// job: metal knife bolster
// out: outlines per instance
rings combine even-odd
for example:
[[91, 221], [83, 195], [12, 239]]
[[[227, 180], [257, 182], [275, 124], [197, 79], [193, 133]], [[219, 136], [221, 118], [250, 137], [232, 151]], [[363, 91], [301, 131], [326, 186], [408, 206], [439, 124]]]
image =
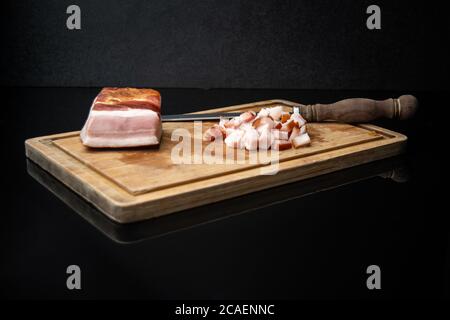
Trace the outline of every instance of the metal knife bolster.
[[164, 122], [177, 122], [200, 121], [217, 121], [221, 119], [222, 118], [232, 118], [240, 115], [243, 112], [237, 112], [233, 113], [219, 113], [197, 114], [187, 114], [165, 115], [161, 115], [161, 120]]

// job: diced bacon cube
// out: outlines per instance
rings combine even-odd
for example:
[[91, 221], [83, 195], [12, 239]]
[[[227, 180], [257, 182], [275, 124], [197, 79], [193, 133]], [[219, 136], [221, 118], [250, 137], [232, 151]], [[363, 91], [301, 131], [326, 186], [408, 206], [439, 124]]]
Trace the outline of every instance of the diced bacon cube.
[[218, 138], [223, 138], [225, 135], [225, 133], [221, 127], [217, 124], [216, 124], [211, 127], [212, 128], [207, 129], [203, 135], [203, 140], [206, 141], [213, 141], [217, 139]]
[[289, 133], [287, 131], [283, 131], [275, 129], [272, 129], [272, 134], [274, 138], [274, 139], [283, 140], [288, 140], [289, 136]]
[[293, 143], [294, 148], [300, 148], [298, 147], [309, 145], [311, 142], [309, 135], [306, 133], [301, 135], [300, 135], [296, 137], [292, 140], [292, 145]]
[[269, 109], [269, 115], [273, 120], [278, 121], [280, 118], [282, 114], [283, 110], [282, 106], [276, 106]]
[[292, 147], [292, 145], [290, 141], [286, 140], [274, 140], [271, 146], [272, 149], [275, 150], [279, 150], [279, 151], [288, 149]]
[[288, 121], [289, 120], [291, 116], [288, 112], [284, 112], [283, 114], [282, 112], [281, 119], [281, 123], [284, 123]]
[[256, 113], [252, 111], [248, 111], [241, 114], [240, 117], [241, 122], [249, 122], [256, 118]]

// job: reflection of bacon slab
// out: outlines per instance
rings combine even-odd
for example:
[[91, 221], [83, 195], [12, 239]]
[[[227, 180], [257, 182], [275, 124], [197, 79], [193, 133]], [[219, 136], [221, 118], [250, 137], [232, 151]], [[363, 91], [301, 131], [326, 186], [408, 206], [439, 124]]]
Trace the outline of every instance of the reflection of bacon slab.
[[151, 89], [121, 88], [104, 88], [95, 99], [93, 103], [87, 120], [81, 132], [80, 136], [83, 144], [90, 147], [107, 148], [145, 146], [159, 144], [162, 131], [160, 112], [161, 104], [161, 98], [158, 91]]

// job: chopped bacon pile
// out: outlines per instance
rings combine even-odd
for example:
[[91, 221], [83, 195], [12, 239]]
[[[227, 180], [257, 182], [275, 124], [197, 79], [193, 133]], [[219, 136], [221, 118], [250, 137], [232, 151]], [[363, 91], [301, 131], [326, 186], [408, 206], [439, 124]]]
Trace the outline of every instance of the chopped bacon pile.
[[310, 138], [306, 130], [306, 122], [299, 112], [298, 108], [294, 108], [294, 112], [290, 114], [284, 111], [280, 105], [272, 108], [264, 108], [257, 114], [252, 111], [243, 112], [240, 116], [230, 119], [223, 119], [218, 123], [206, 130], [203, 136], [203, 141], [213, 141], [220, 137], [224, 140], [225, 144], [229, 147], [251, 150], [266, 150], [270, 149], [277, 150], [284, 150], [292, 147], [296, 148], [310, 144]]

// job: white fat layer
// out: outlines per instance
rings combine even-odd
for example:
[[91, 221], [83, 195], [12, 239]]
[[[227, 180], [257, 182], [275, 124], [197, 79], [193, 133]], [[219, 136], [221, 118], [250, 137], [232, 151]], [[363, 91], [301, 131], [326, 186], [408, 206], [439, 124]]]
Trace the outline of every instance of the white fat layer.
[[295, 148], [306, 145], [310, 144], [310, 138], [308, 134], [306, 133], [301, 135], [300, 135], [293, 139], [293, 143]]
[[139, 136], [133, 135], [126, 137], [115, 138], [101, 137], [92, 137], [88, 136], [82, 131], [81, 135], [81, 139], [84, 145], [91, 147], [109, 147], [113, 148], [126, 147], [140, 146], [155, 145], [159, 144], [159, 139], [157, 136], [141, 135]]

